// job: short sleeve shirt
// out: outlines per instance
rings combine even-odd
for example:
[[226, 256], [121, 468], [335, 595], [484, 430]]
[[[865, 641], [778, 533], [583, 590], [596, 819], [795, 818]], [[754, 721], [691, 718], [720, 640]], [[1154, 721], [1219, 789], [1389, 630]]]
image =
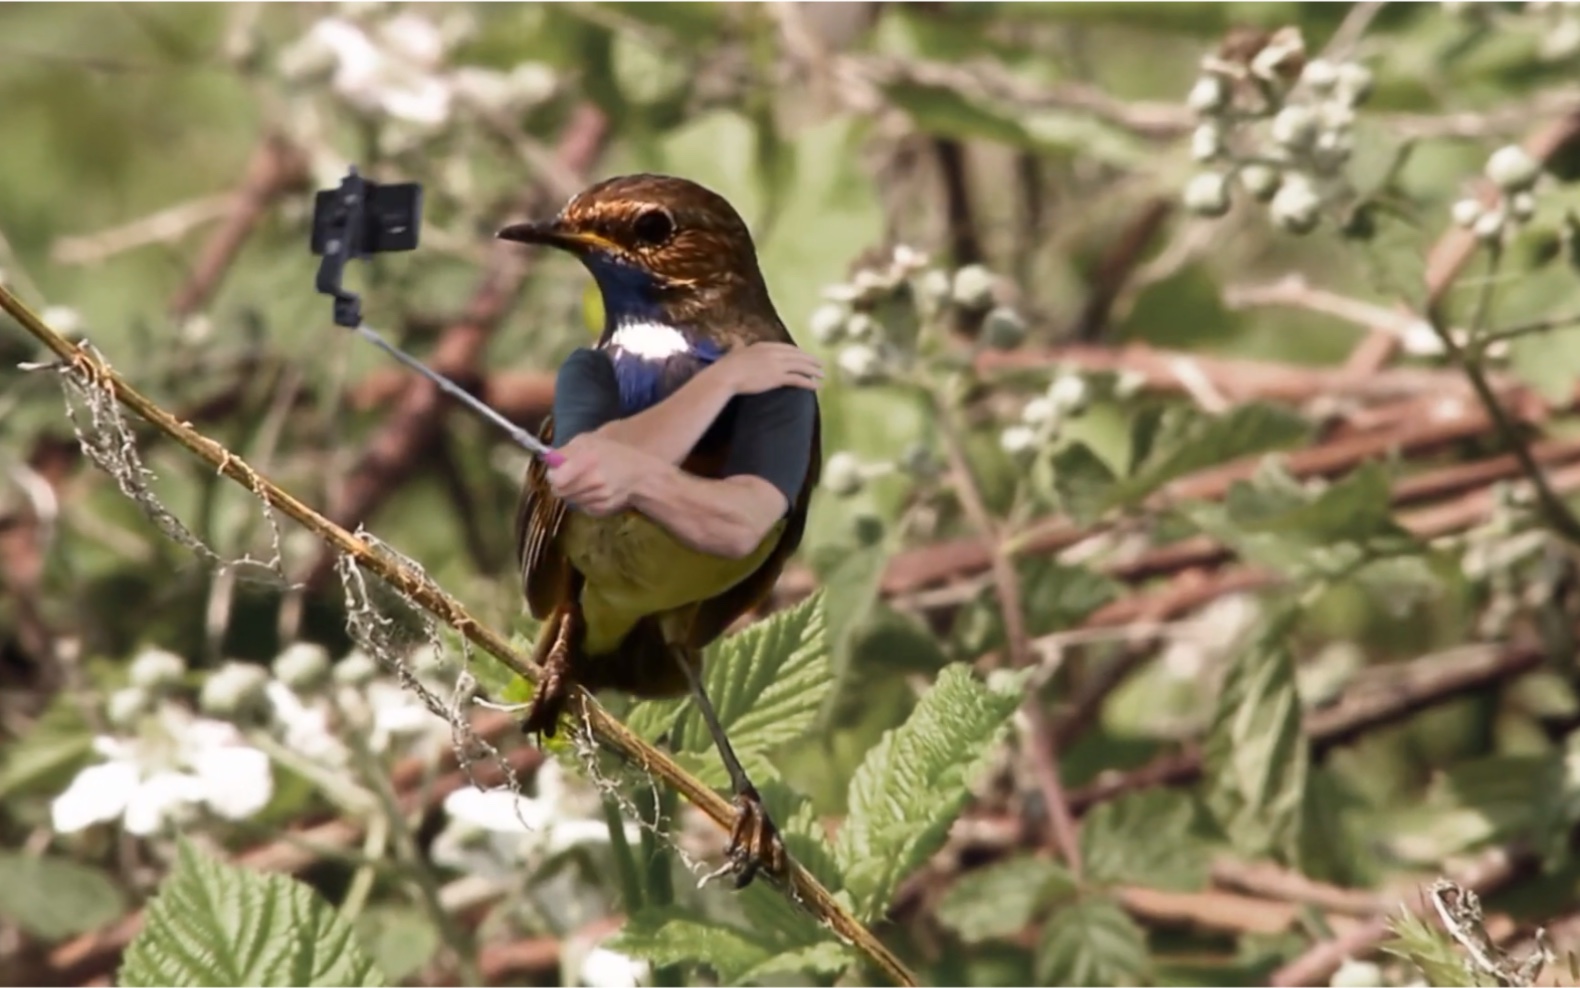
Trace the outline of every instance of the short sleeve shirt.
[[[753, 475], [770, 483], [785, 496], [787, 504], [793, 504], [801, 491], [808, 469], [817, 414], [816, 394], [803, 388], [783, 387], [771, 391], [733, 397], [699, 443], [700, 447], [727, 441], [729, 449], [721, 476]], [[569, 356], [557, 374], [554, 401], [555, 447], [561, 447], [579, 435], [623, 417], [615, 371], [607, 353], [582, 347]]]

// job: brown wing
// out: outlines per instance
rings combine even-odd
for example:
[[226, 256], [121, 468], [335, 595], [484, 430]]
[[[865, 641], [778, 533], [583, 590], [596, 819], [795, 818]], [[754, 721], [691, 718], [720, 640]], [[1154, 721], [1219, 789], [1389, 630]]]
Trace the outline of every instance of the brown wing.
[[777, 545], [755, 572], [727, 591], [704, 602], [699, 609], [693, 621], [689, 645], [700, 649], [717, 639], [739, 617], [760, 604], [772, 590], [786, 563], [800, 545], [803, 536], [812, 493], [821, 478], [821, 427], [819, 410], [814, 421], [810, 457], [805, 481], [787, 517], [786, 525]]
[[[566, 512], [566, 505], [551, 492], [547, 475], [548, 467], [540, 458], [533, 456], [526, 471], [516, 517], [516, 530], [518, 557], [527, 602], [532, 616], [540, 621], [546, 619], [567, 594], [570, 566], [557, 544], [557, 537]], [[552, 415], [545, 418], [538, 437], [552, 445], [554, 429]]]

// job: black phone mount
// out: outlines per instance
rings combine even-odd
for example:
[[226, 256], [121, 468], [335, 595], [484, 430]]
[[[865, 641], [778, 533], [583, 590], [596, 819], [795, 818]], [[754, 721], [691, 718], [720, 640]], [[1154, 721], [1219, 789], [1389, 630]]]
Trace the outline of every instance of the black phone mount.
[[378, 253], [408, 251], [418, 247], [422, 204], [422, 187], [417, 183], [382, 185], [361, 177], [353, 165], [338, 188], [316, 193], [311, 236], [311, 252], [322, 257], [315, 284], [317, 291], [334, 297], [334, 323], [352, 329], [361, 325], [361, 301], [358, 295], [345, 289], [342, 282], [347, 263], [353, 259], [366, 258]]

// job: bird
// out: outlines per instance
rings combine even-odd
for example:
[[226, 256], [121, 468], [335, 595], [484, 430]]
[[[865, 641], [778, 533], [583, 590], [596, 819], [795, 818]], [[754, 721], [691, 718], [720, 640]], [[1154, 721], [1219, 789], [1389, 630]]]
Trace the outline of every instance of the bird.
[[[725, 859], [739, 889], [760, 871], [780, 875], [788, 862], [783, 842], [734, 751], [701, 682], [702, 650], [766, 598], [803, 537], [811, 495], [822, 471], [821, 418], [814, 394], [803, 392], [812, 405], [805, 475], [785, 514], [754, 549], [738, 559], [704, 553], [681, 542], [659, 524], [631, 509], [603, 519], [571, 509], [550, 490], [549, 465], [537, 458], [527, 467], [517, 511], [517, 548], [527, 607], [542, 624], [534, 652], [544, 672], [522, 726], [526, 732], [552, 737], [574, 683], [594, 691], [612, 689], [646, 699], [691, 694], [729, 773], [737, 813]], [[672, 175], [638, 173], [601, 180], [573, 196], [552, 219], [508, 225], [495, 235], [502, 240], [565, 250], [579, 259], [596, 284], [603, 303], [604, 325], [594, 349], [607, 356], [623, 417], [633, 415], [666, 398], [699, 371], [735, 348], [762, 342], [795, 343], [772, 302], [748, 226], [726, 198], [696, 182]], [[702, 477], [718, 477], [746, 409], [736, 397], [679, 466]], [[553, 415], [540, 426], [539, 439], [554, 445]]]

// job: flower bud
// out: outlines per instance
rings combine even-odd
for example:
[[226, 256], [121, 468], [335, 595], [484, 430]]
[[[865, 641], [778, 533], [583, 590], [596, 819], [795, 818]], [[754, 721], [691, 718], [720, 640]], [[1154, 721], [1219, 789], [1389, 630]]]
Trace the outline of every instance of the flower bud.
[[1239, 184], [1258, 202], [1268, 202], [1277, 191], [1282, 180], [1281, 171], [1271, 166], [1254, 162], [1245, 166], [1238, 171]]
[[359, 648], [354, 648], [336, 663], [333, 670], [333, 679], [339, 684], [351, 687], [365, 686], [377, 677], [379, 670], [377, 662]]
[[1077, 374], [1062, 374], [1050, 386], [1047, 393], [1048, 398], [1060, 412], [1075, 415], [1081, 414], [1087, 408], [1089, 392], [1086, 381]]
[[265, 689], [269, 678], [267, 673], [257, 666], [238, 662], [229, 662], [210, 674], [202, 687], [199, 698], [199, 707], [212, 716], [223, 719], [237, 721], [249, 719], [266, 705]]
[[1276, 114], [1271, 124], [1270, 133], [1272, 140], [1278, 145], [1289, 150], [1302, 150], [1310, 146], [1315, 139], [1319, 124], [1316, 114], [1308, 107], [1301, 105], [1291, 105], [1285, 107]]
[[1060, 415], [1060, 409], [1048, 396], [1044, 395], [1032, 399], [1022, 408], [1021, 419], [1023, 423], [1034, 428], [1040, 428], [1054, 424]]
[[297, 642], [289, 646], [275, 658], [272, 668], [275, 677], [296, 692], [308, 692], [318, 688], [328, 681], [330, 673], [330, 659], [327, 651], [323, 646], [308, 642]]
[[995, 277], [984, 265], [972, 264], [961, 268], [955, 272], [952, 287], [952, 295], [956, 304], [969, 311], [979, 311], [991, 306], [994, 297]]
[[1360, 961], [1347, 957], [1330, 979], [1330, 988], [1374, 988], [1387, 982], [1379, 965], [1369, 961]]
[[1496, 208], [1487, 211], [1476, 221], [1472, 228], [1474, 235], [1484, 243], [1492, 243], [1500, 239], [1503, 234], [1507, 224], [1507, 215], [1503, 208]]
[[1489, 157], [1485, 169], [1486, 177], [1502, 190], [1508, 193], [1528, 190], [1535, 184], [1541, 173], [1541, 165], [1523, 148], [1517, 145], [1507, 145], [1497, 150]]
[[1372, 92], [1374, 84], [1374, 76], [1370, 69], [1358, 63], [1348, 62], [1338, 66], [1338, 76], [1333, 90], [1334, 98], [1341, 103], [1350, 107], [1356, 107], [1365, 102]]
[[1223, 215], [1229, 210], [1230, 200], [1227, 178], [1223, 175], [1215, 172], [1202, 172], [1192, 177], [1183, 192], [1183, 202], [1186, 208], [1197, 215], [1209, 217], [1218, 217]]
[[152, 708], [153, 697], [143, 689], [135, 687], [126, 687], [115, 691], [108, 697], [106, 708], [106, 718], [110, 725], [121, 730], [129, 730], [134, 728], [143, 715]]
[[864, 344], [852, 344], [842, 349], [837, 358], [837, 365], [857, 383], [867, 383], [875, 380], [881, 376], [882, 366], [881, 358], [874, 347]]
[[982, 338], [988, 346], [1001, 350], [1010, 350], [1016, 348], [1025, 340], [1027, 333], [1026, 324], [1018, 312], [1008, 306], [998, 306], [990, 311], [984, 321], [982, 328]]
[[852, 454], [842, 450], [831, 455], [823, 467], [821, 483], [830, 493], [837, 497], [848, 497], [860, 491], [864, 483], [864, 477], [861, 462]]
[[39, 317], [41, 321], [61, 335], [70, 338], [79, 337], [83, 330], [83, 320], [79, 311], [70, 307], [58, 305], [52, 305], [44, 308]]
[[1452, 218], [1454, 223], [1462, 228], [1471, 229], [1484, 213], [1484, 208], [1480, 202], [1473, 198], [1464, 198], [1455, 202], [1452, 207]]
[[949, 272], [934, 268], [921, 273], [914, 282], [914, 289], [917, 297], [924, 307], [930, 310], [942, 305], [950, 298], [952, 287]]
[[1287, 174], [1281, 187], [1270, 203], [1269, 210], [1274, 223], [1288, 232], [1299, 234], [1309, 233], [1318, 223], [1321, 200], [1309, 178], [1298, 172]]
[[899, 244], [894, 247], [892, 258], [892, 264], [896, 272], [904, 276], [925, 267], [929, 260], [926, 254], [906, 244]]
[[1533, 218], [1536, 212], [1537, 204], [1534, 195], [1528, 191], [1522, 191], [1510, 196], [1508, 200], [1508, 208], [1512, 217], [1519, 222], [1526, 222]]
[[846, 323], [845, 330], [850, 339], [861, 341], [870, 341], [879, 335], [879, 325], [876, 319], [865, 313], [858, 312], [851, 315]]
[[129, 668], [129, 680], [132, 685], [151, 694], [159, 694], [179, 684], [186, 670], [185, 661], [173, 652], [158, 648], [150, 648], [142, 651], [132, 661]]
[[1198, 114], [1209, 115], [1224, 108], [1229, 103], [1230, 91], [1227, 82], [1220, 75], [1209, 73], [1201, 76], [1195, 81], [1187, 97], [1187, 105]]
[[1119, 399], [1126, 400], [1132, 398], [1141, 393], [1146, 386], [1147, 380], [1146, 376], [1140, 372], [1128, 369], [1120, 373], [1114, 385], [1114, 393]]
[[1327, 59], [1317, 58], [1306, 63], [1300, 77], [1301, 82], [1316, 93], [1327, 93], [1333, 89], [1339, 78], [1339, 66]]
[[1029, 454], [1035, 450], [1039, 443], [1039, 439], [1035, 431], [1028, 426], [1020, 425], [1012, 425], [1003, 430], [1000, 436], [1000, 444], [1002, 449], [1011, 456], [1018, 457]]
[[845, 334], [850, 313], [845, 306], [835, 302], [828, 302], [821, 305], [813, 311], [809, 321], [810, 332], [817, 341], [826, 345], [838, 342]]
[[1224, 151], [1223, 128], [1215, 121], [1210, 121], [1200, 125], [1192, 132], [1191, 153], [1193, 160], [1200, 162], [1209, 162], [1221, 156]]

